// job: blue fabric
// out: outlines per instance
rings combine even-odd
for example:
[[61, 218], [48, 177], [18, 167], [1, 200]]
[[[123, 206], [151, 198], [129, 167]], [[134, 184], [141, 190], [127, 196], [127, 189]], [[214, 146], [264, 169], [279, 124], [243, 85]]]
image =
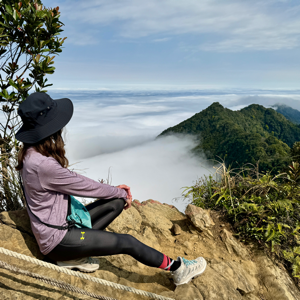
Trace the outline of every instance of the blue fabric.
[[84, 205], [75, 198], [73, 196], [69, 196], [71, 197], [71, 214], [67, 216], [67, 220], [70, 221], [74, 221], [76, 222], [75, 226], [78, 228], [92, 228], [91, 219], [91, 217], [88, 211]]

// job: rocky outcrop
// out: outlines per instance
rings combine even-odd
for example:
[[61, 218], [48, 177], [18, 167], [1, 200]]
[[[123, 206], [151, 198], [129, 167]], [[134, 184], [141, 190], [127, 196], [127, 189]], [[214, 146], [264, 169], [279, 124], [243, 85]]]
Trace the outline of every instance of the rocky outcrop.
[[190, 219], [194, 226], [202, 232], [204, 232], [209, 238], [209, 236], [213, 237], [213, 235], [211, 231], [211, 229], [215, 224], [212, 219], [210, 215], [210, 212], [194, 205], [190, 204], [189, 204], [186, 209], [185, 213]]
[[[152, 292], [179, 300], [300, 300], [300, 292], [289, 275], [283, 267], [272, 262], [262, 251], [252, 250], [242, 244], [233, 236], [229, 225], [220, 221], [217, 214], [191, 205], [187, 207], [186, 215], [178, 211], [175, 207], [152, 200], [142, 202], [134, 201], [132, 208], [123, 212], [106, 230], [130, 234], [146, 244], [172, 257], [183, 256], [189, 260], [201, 256], [207, 258], [208, 264], [205, 273], [188, 284], [176, 287], [173, 283], [168, 273], [162, 270], [144, 266], [129, 256], [123, 255], [100, 257], [100, 269], [90, 275], [125, 285]], [[53, 287], [30, 278], [0, 269], [0, 299], [89, 299], [89, 298]], [[1, 246], [36, 258], [43, 259], [31, 231], [26, 210], [17, 212], [4, 212], [0, 214], [0, 232], [2, 239]], [[126, 292], [119, 291], [44, 268], [0, 254], [0, 260], [13, 264], [30, 271], [61, 280], [101, 295], [113, 297], [117, 299], [149, 299]]]

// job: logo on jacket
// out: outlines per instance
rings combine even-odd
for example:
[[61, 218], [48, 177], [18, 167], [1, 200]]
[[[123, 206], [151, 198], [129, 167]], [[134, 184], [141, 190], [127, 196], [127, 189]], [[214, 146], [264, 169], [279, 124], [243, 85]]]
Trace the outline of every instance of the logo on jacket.
[[83, 240], [84, 240], [84, 236], [85, 232], [81, 232], [82, 235], [80, 239]]

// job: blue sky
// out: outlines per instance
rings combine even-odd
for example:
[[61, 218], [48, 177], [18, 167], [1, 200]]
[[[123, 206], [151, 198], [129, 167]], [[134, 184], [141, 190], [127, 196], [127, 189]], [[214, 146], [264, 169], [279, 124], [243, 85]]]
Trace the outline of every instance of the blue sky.
[[[60, 6], [61, 20], [65, 25], [61, 37], [67, 36], [63, 51], [55, 60], [56, 72], [48, 78], [54, 85], [48, 92], [55, 99], [67, 97], [73, 101], [75, 109], [73, 118], [65, 129], [68, 157], [74, 169], [96, 180], [110, 178], [113, 185], [124, 183], [132, 187], [133, 196], [141, 201], [151, 198], [174, 205], [172, 198], [181, 197], [182, 187], [192, 185], [196, 178], [216, 172], [209, 167], [205, 157], [194, 157], [188, 151], [196, 145], [191, 137], [177, 136], [155, 139], [164, 129], [177, 124], [197, 113], [216, 101], [231, 109], [239, 109], [253, 103], [258, 103], [267, 107], [282, 102], [300, 110], [300, 17], [300, 1], [258, 0], [138, 0], [48, 0], [43, 2], [46, 7]], [[183, 211], [185, 205], [179, 201], [175, 205]]]
[[183, 1], [173, 0], [151, 0], [147, 1], [129, 0], [88, 0], [84, 1], [72, 0], [48, 0], [43, 2], [46, 7], [60, 6], [61, 20], [65, 24], [62, 37], [67, 36], [63, 51], [55, 61], [56, 73], [48, 78], [56, 88], [99, 89], [110, 85], [117, 86], [137, 85], [142, 86], [192, 86], [202, 88], [229, 88], [296, 89], [300, 80], [300, 2], [295, 0], [265, 0], [261, 1], [249, 0], [238, 1], [234, 0], [187, 0]]

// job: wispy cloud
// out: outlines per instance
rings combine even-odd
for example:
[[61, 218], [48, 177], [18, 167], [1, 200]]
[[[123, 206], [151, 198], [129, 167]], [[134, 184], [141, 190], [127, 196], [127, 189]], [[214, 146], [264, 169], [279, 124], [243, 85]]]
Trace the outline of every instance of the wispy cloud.
[[70, 43], [71, 44], [79, 46], [94, 45], [98, 44], [99, 42], [98, 37], [97, 39], [98, 33], [98, 32], [94, 30], [79, 31], [74, 28], [70, 28], [69, 30], [68, 28], [68, 38], [66, 42], [66, 44]]
[[68, 0], [63, 6], [67, 18], [80, 24], [85, 23], [94, 26], [113, 26], [115, 34], [126, 39], [136, 39], [150, 36], [152, 41], [164, 40], [155, 36], [165, 34], [169, 36], [186, 34], [199, 35], [199, 42], [198, 49], [210, 51], [222, 51], [269, 50], [291, 49], [300, 46], [300, 20], [299, 15], [300, 5], [295, 1], [244, 1], [230, 0], [226, 1], [214, 0], [205, 0], [201, 1], [193, 0], [180, 1], [166, 0], [153, 0], [149, 1], [125, 0], [103, 1], [105, 0], [80, 1]]
[[169, 37], [165, 37], [167, 38], [162, 38], [154, 39], [153, 42], [165, 42], [171, 40], [171, 38]]

